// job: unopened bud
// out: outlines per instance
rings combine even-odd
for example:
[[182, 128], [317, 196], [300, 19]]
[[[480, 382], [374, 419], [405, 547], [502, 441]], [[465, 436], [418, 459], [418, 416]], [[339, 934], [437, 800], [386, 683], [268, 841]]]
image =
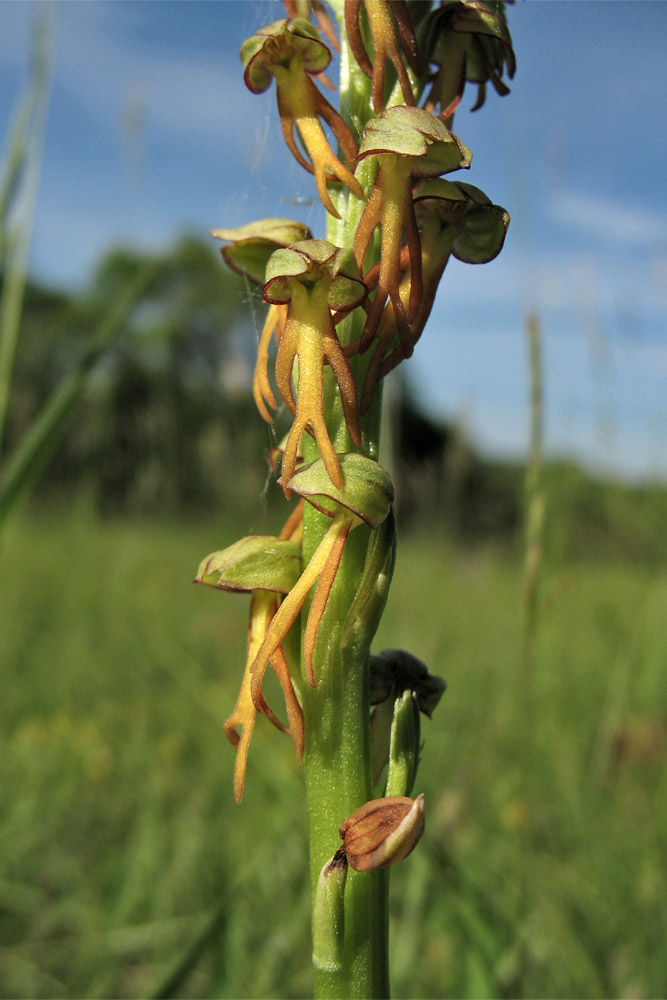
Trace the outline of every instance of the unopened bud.
[[348, 864], [344, 849], [340, 848], [321, 870], [316, 888], [313, 913], [313, 961], [316, 967], [332, 972], [340, 966], [344, 936], [344, 893]]
[[340, 827], [339, 831], [343, 841], [343, 847], [350, 865], [355, 871], [367, 871], [392, 865], [408, 856], [419, 840], [424, 830], [424, 797], [422, 793], [416, 800], [401, 796], [392, 796], [369, 801], [354, 812]]

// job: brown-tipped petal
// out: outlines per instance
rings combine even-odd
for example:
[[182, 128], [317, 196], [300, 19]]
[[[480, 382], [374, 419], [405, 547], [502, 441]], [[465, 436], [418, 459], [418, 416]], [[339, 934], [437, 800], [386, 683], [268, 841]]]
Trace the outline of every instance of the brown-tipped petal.
[[319, 627], [340, 562], [349, 532], [355, 525], [363, 522], [348, 511], [342, 510], [335, 514], [327, 534], [332, 536], [332, 543], [326, 558], [311, 605], [303, 638], [303, 649], [305, 673], [309, 684], [314, 688], [316, 684], [313, 664], [316, 640]]
[[[225, 734], [236, 751], [233, 780], [234, 796], [237, 803], [241, 802], [244, 787], [248, 752], [256, 717], [256, 710], [250, 694], [250, 676], [248, 672], [244, 677], [241, 690], [233, 711], [225, 722], [223, 727]], [[241, 735], [237, 731], [237, 726], [241, 726]]]
[[312, 0], [312, 11], [320, 30], [327, 40], [336, 51], [340, 51], [340, 43], [330, 14], [322, 0]]
[[360, 427], [356, 386], [353, 373], [346, 357], [336, 336], [332, 335], [325, 338], [325, 356], [334, 372], [340, 391], [342, 404], [347, 427], [357, 448], [362, 449], [361, 432]]
[[[314, 102], [318, 113], [330, 127], [341, 148], [349, 166], [352, 170], [359, 149], [352, 132], [336, 110], [317, 89], [312, 81], [308, 79], [307, 84], [312, 91]], [[363, 194], [357, 196], [362, 198]]]
[[299, 579], [281, 604], [271, 623], [251, 666], [252, 679], [251, 684], [252, 697], [257, 697], [271, 656], [282, 643], [298, 616], [311, 588], [319, 577], [326, 563], [335, 541], [335, 536], [329, 528]]
[[299, 545], [301, 543], [303, 531], [303, 512], [305, 501], [302, 497], [291, 513], [280, 532], [279, 537], [282, 540], [296, 541]]
[[404, 226], [409, 254], [411, 276], [410, 281], [409, 311], [411, 319], [417, 312], [421, 302], [423, 292], [422, 273], [422, 254], [421, 243], [415, 213], [413, 201], [411, 197], [405, 207], [404, 218]]
[[304, 156], [297, 143], [294, 134], [294, 129], [295, 123], [279, 89], [278, 94], [278, 105], [281, 131], [284, 139], [290, 151], [301, 166], [312, 174], [314, 172], [312, 164]]
[[[388, 58], [394, 65], [406, 105], [415, 106], [415, 99], [411, 84], [398, 48], [389, 6], [385, 0], [366, 0], [366, 10], [373, 40], [374, 50], [372, 85], [373, 106], [377, 114], [382, 111], [384, 104], [385, 62]], [[407, 23], [410, 24], [409, 15], [406, 8]]]
[[[260, 699], [253, 697], [251, 667], [269, 623], [273, 616], [276, 600], [275, 595], [264, 591], [253, 591], [250, 608], [245, 670], [237, 701], [231, 714], [224, 723], [224, 732], [236, 750], [236, 756], [234, 770], [234, 795], [237, 802], [241, 802], [245, 779], [248, 750], [256, 718], [256, 702]], [[241, 726], [241, 735], [237, 731], [237, 726]]]
[[268, 377], [268, 370], [269, 346], [271, 338], [275, 330], [277, 340], [279, 339], [278, 328], [284, 325], [284, 318], [287, 312], [286, 307], [270, 304], [264, 326], [260, 337], [255, 368], [253, 378], [253, 396], [260, 415], [267, 423], [273, 423], [273, 418], [266, 405], [275, 410], [277, 405]]
[[368, 57], [362, 36], [359, 21], [359, 17], [361, 6], [361, 0], [345, 0], [344, 8], [345, 24], [348, 43], [359, 66], [370, 79], [373, 75], [373, 67]]
[[[358, 224], [354, 239], [354, 251], [359, 269], [363, 272], [364, 260], [374, 232], [381, 219], [383, 196], [376, 177], [375, 183]], [[365, 276], [364, 281], [368, 284]], [[378, 276], [379, 274], [379, 263], [378, 265]]]
[[413, 28], [407, 4], [404, 0], [392, 0], [391, 8], [395, 19], [402, 47], [410, 67], [418, 77], [420, 74], [418, 43]]
[[[270, 663], [277, 677], [284, 695], [289, 724], [289, 730], [285, 729], [280, 723], [274, 722], [280, 728], [288, 734], [293, 740], [298, 761], [302, 760], [304, 747], [304, 720], [302, 710], [295, 693], [286, 658], [281, 648], [277, 648], [271, 657]], [[268, 714], [270, 710], [265, 702], [264, 712]], [[276, 720], [271, 712], [272, 721]]]

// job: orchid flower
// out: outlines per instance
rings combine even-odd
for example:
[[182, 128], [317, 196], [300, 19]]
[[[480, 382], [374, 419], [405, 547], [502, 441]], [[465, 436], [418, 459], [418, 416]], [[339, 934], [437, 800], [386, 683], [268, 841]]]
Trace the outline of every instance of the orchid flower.
[[[364, 351], [370, 344], [377, 331], [387, 299], [391, 300], [398, 334], [408, 357], [410, 349], [410, 321], [417, 311], [422, 297], [421, 249], [412, 196], [412, 177], [434, 177], [470, 164], [471, 153], [443, 123], [421, 109], [395, 105], [367, 124], [358, 160], [371, 156], [377, 157], [379, 169], [374, 186], [356, 232], [354, 243], [355, 256], [361, 270], [375, 229], [379, 224], [383, 231], [378, 284], [361, 339], [360, 350]], [[407, 309], [399, 295], [400, 264], [403, 231], [406, 235], [411, 271], [410, 294]]]
[[[263, 93], [275, 77], [282, 133], [288, 147], [300, 164], [314, 174], [317, 191], [326, 210], [336, 218], [340, 217], [328, 194], [327, 183], [336, 179], [344, 184], [360, 199], [363, 195], [361, 187], [350, 169], [339, 160], [331, 148], [320, 123], [321, 117], [330, 128], [341, 147], [348, 164], [352, 167], [357, 151], [357, 145], [352, 133], [338, 113], [317, 89], [310, 77], [321, 73], [330, 62], [331, 54], [314, 26], [303, 18], [279, 20], [261, 29], [242, 45], [241, 54], [246, 85], [254, 93]], [[311, 161], [304, 157], [293, 137], [295, 124]]]
[[[412, 327], [412, 349], [420, 337], [431, 311], [439, 283], [450, 255], [464, 263], [479, 264], [488, 263], [499, 254], [503, 246], [510, 220], [508, 212], [500, 206], [492, 204], [484, 192], [472, 185], [460, 181], [452, 182], [441, 178], [424, 183], [417, 191], [414, 201], [416, 216], [420, 229], [422, 252], [423, 296]], [[400, 342], [388, 357], [384, 358], [378, 369], [378, 377], [382, 378], [406, 357]], [[379, 344], [383, 335], [381, 330], [378, 339]]]
[[[260, 287], [264, 284], [266, 265], [270, 256], [276, 249], [286, 247], [293, 242], [312, 238], [308, 227], [302, 223], [282, 218], [267, 218], [235, 228], [211, 230], [212, 236], [230, 242], [221, 248], [223, 259], [230, 268]], [[287, 311], [285, 306], [269, 305], [268, 311], [259, 341], [257, 358], [253, 376], [253, 396], [261, 416], [267, 423], [274, 423], [268, 408], [276, 409], [277, 405], [268, 376], [269, 346], [273, 333], [278, 344], [285, 326]]]
[[484, 104], [488, 80], [501, 97], [509, 93], [509, 89], [501, 78], [505, 68], [510, 79], [514, 76], [516, 62], [502, 4], [479, 0], [444, 0], [440, 7], [431, 12], [425, 31], [425, 49], [432, 49], [429, 61], [438, 65], [423, 107], [428, 111], [435, 113], [436, 107], [440, 107], [439, 119], [448, 122], [458, 106], [464, 93], [466, 81], [478, 83], [478, 96], [472, 110], [477, 110]]
[[285, 8], [290, 18], [303, 18], [309, 21], [311, 12], [317, 22], [319, 29], [326, 38], [328, 42], [335, 50], [340, 51], [340, 43], [330, 14], [322, 0], [283, 0]]
[[[325, 240], [306, 240], [274, 253], [267, 266], [264, 298], [276, 306], [287, 306], [287, 320], [281, 336], [276, 361], [276, 381], [280, 394], [294, 418], [285, 446], [282, 470], [283, 483], [288, 484], [294, 473], [300, 438], [305, 429], [312, 429], [330, 479], [339, 488], [343, 487], [340, 468], [326, 425], [323, 408], [324, 364], [329, 362], [339, 386], [344, 414], [351, 439], [361, 449], [361, 439], [355, 381], [338, 339], [330, 310], [349, 310], [360, 304], [366, 295], [366, 287], [361, 280], [351, 251], [341, 251]], [[296, 358], [298, 358], [298, 383], [295, 397], [292, 381]]]
[[281, 594], [288, 593], [299, 575], [301, 564], [299, 533], [299, 517], [293, 514], [279, 538], [264, 536], [249, 536], [229, 547], [208, 556], [200, 564], [195, 581], [223, 590], [249, 592], [251, 596], [245, 670], [239, 694], [234, 709], [224, 724], [224, 731], [236, 751], [234, 774], [234, 792], [237, 803], [241, 801], [245, 778], [248, 750], [258, 712], [263, 712], [276, 727], [292, 737], [299, 761], [303, 755], [304, 741], [303, 714], [295, 692], [285, 654], [278, 643], [272, 651], [270, 661], [284, 694], [289, 724], [289, 730], [277, 718], [267, 703], [260, 686], [253, 686], [251, 668], [277, 613]]
[[272, 621], [251, 667], [252, 679], [251, 691], [259, 691], [267, 665], [295, 622], [313, 586], [317, 583], [303, 636], [303, 662], [308, 683], [315, 688], [313, 659], [319, 627], [350, 531], [364, 523], [376, 529], [389, 514], [393, 500], [393, 486], [387, 473], [374, 461], [360, 454], [350, 453], [340, 456], [343, 484], [340, 489], [332, 484], [322, 460], [302, 466], [285, 485], [331, 519], [331, 524], [301, 575], [282, 602]]
[[345, 0], [345, 24], [349, 44], [360, 68], [372, 81], [372, 99], [375, 112], [379, 114], [384, 106], [385, 76], [385, 66], [387, 59], [393, 63], [400, 84], [405, 104], [414, 106], [416, 102], [411, 83], [398, 47], [397, 32], [408, 63], [415, 75], [419, 76], [419, 63], [417, 43], [405, 0], [365, 0], [364, 4], [373, 42], [372, 62], [364, 43], [359, 19], [363, 0]]

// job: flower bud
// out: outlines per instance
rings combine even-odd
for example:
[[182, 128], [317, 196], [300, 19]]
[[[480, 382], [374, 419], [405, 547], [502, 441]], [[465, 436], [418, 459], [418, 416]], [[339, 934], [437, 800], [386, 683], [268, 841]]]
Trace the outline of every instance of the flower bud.
[[322, 868], [316, 888], [313, 912], [313, 963], [318, 968], [332, 972], [340, 966], [344, 936], [344, 893], [347, 874], [348, 862], [342, 847], [334, 855]]
[[354, 870], [362, 872], [390, 866], [408, 856], [419, 841], [424, 829], [424, 797], [422, 793], [416, 800], [401, 796], [394, 796], [371, 800], [359, 808], [341, 825], [339, 830], [349, 864]]

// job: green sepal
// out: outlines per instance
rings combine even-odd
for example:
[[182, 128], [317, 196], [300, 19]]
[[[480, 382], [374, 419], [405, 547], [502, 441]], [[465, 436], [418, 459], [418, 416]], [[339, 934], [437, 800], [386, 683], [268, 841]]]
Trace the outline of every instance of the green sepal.
[[434, 179], [426, 182], [420, 186], [415, 197], [415, 211], [418, 222], [437, 217], [443, 228], [448, 228], [452, 237], [451, 252], [462, 262], [477, 264], [489, 262], [499, 254], [503, 246], [510, 218], [506, 210], [500, 206], [492, 204], [484, 192], [472, 185], [463, 182]]
[[473, 155], [467, 146], [437, 118], [420, 108], [404, 106], [394, 106], [384, 111], [378, 118], [372, 119], [367, 123], [357, 160], [373, 155], [391, 154], [413, 158], [411, 171], [414, 177], [433, 177], [456, 169], [469, 167]]
[[389, 759], [385, 794], [389, 796], [399, 795], [410, 796], [416, 777], [419, 763], [420, 743], [420, 712], [417, 696], [413, 690], [406, 690], [394, 701], [394, 706], [389, 748]]
[[367, 295], [367, 288], [361, 278], [352, 248], [341, 249], [326, 240], [305, 239], [294, 243], [285, 249], [276, 250], [267, 262], [263, 295], [266, 300], [275, 304], [284, 304], [289, 302], [292, 296], [290, 282], [296, 280], [307, 287], [312, 286], [323, 280], [329, 282], [327, 301], [332, 310], [349, 310], [359, 305]]
[[279, 539], [273, 536], [246, 536], [225, 549], [213, 553], [202, 559], [194, 581], [224, 590], [246, 592], [260, 589], [287, 595], [301, 574], [301, 547], [295, 542]]
[[301, 18], [289, 19], [285, 18], [276, 21], [262, 28], [242, 43], [240, 57], [243, 65], [245, 83], [253, 93], [262, 93], [271, 85], [274, 65], [287, 65], [296, 54], [300, 56], [306, 73], [319, 74], [325, 70], [331, 59], [331, 52], [322, 40], [316, 28], [306, 20]]
[[264, 285], [267, 262], [271, 255], [277, 248], [286, 247], [295, 242], [312, 238], [309, 227], [300, 222], [282, 218], [267, 218], [234, 228], [212, 230], [211, 235], [215, 238], [230, 241], [231, 245], [220, 248], [222, 255], [227, 265], [233, 270], [259, 285]]
[[333, 516], [341, 506], [348, 509], [372, 528], [376, 528], [385, 520], [391, 509], [394, 497], [393, 483], [387, 472], [376, 462], [359, 453], [338, 454], [343, 480], [343, 488], [339, 489], [332, 483], [321, 458], [303, 466], [297, 470], [288, 483], [278, 482], [282, 487], [298, 494], [327, 516]]

